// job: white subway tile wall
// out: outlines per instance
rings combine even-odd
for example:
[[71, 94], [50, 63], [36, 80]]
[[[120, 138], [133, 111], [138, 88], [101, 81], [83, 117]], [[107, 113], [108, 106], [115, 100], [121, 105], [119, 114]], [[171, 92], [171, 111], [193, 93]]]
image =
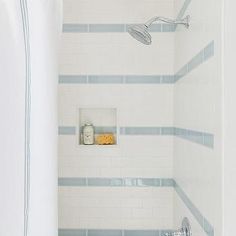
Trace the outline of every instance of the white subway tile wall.
[[[220, 113], [221, 107], [220, 96], [221, 92], [220, 41], [220, 0], [149, 0], [145, 1], [137, 0], [120, 1], [108, 0], [95, 1], [89, 0], [64, 0], [64, 29], [60, 58], [59, 96], [59, 236], [113, 235], [118, 236], [130, 235], [163, 236], [167, 230], [179, 228], [182, 218], [187, 215], [192, 223], [193, 235], [221, 236], [221, 175], [220, 168], [221, 118]], [[79, 108], [117, 108], [117, 146], [87, 146], [79, 145]], [[157, 24], [152, 29], [153, 44], [147, 47], [133, 40], [126, 32], [128, 24], [144, 22], [152, 16], [159, 15], [172, 18], [181, 17], [188, 14], [192, 16], [190, 29]]]
[[[179, 224], [184, 216], [188, 216], [192, 224], [193, 235], [222, 236], [222, 212], [221, 159], [221, 140], [222, 136], [221, 131], [222, 126], [221, 123], [221, 57], [221, 0], [191, 0], [186, 11], [191, 17], [191, 26], [187, 32], [178, 27], [175, 33], [175, 72], [180, 69], [204, 48], [205, 48], [203, 55], [207, 60], [203, 63], [197, 63], [197, 58], [193, 61], [191, 66], [196, 68], [175, 83], [174, 90], [174, 126], [186, 129], [190, 129], [207, 133], [214, 134], [214, 141], [210, 138], [214, 148], [206, 148], [206, 146], [197, 144], [192, 142], [186, 143], [185, 139], [174, 138], [174, 178], [184, 193], [184, 195], [175, 194], [174, 201], [174, 224], [176, 228]], [[175, 12], [179, 12], [179, 10], [183, 4], [183, 0], [175, 0]], [[209, 52], [214, 57], [209, 58]], [[181, 197], [185, 204], [180, 201]], [[205, 141], [210, 145], [209, 140]], [[194, 66], [196, 62], [198, 66]], [[196, 217], [192, 217], [194, 213]]]
[[[79, 145], [79, 108], [117, 108], [117, 127], [173, 127], [173, 85], [168, 83], [173, 82], [174, 74], [174, 32], [153, 32], [153, 45], [146, 47], [133, 40], [128, 34], [123, 32], [122, 26], [110, 24], [119, 24], [140, 23], [157, 14], [174, 17], [174, 0], [123, 1], [105, 0], [100, 1], [82, 0], [64, 0], [64, 31], [62, 39], [62, 47], [60, 55], [59, 112], [59, 171], [60, 183], [68, 183], [68, 177], [71, 184], [83, 184], [83, 178], [91, 183], [92, 180], [87, 178], [94, 178], [93, 183], [99, 184], [98, 181], [107, 183], [107, 178], [151, 178], [172, 179], [173, 136], [167, 135], [163, 136], [149, 135], [118, 135], [117, 146], [85, 146]], [[131, 181], [131, 186], [68, 186], [64, 185], [59, 187], [59, 235], [67, 236], [73, 234], [72, 229], [79, 229], [155, 230], [155, 236], [164, 235], [164, 230], [173, 229], [173, 186], [159, 187], [150, 186], [146, 187], [133, 186]], [[162, 81], [166, 84], [153, 85], [153, 76], [162, 75], [158, 81]], [[113, 30], [122, 32], [103, 32]], [[74, 235], [79, 235], [80, 231], [76, 231]], [[169, 185], [168, 180], [162, 183]], [[84, 32], [90, 30], [100, 32]], [[149, 79], [149, 83], [141, 84]], [[134, 236], [140, 231], [135, 231]], [[123, 84], [124, 78], [127, 84]]]

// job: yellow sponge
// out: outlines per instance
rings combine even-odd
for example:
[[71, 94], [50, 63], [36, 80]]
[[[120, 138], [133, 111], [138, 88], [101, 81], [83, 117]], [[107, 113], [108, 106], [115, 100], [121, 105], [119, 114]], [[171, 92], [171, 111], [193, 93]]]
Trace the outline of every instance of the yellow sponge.
[[98, 145], [110, 145], [115, 144], [115, 138], [113, 134], [101, 134], [97, 136], [97, 140], [96, 140]]

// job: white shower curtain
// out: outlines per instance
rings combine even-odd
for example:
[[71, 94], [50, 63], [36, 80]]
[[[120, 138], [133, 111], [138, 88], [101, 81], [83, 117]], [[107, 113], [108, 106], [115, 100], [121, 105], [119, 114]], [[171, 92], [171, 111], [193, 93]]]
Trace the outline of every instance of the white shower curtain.
[[62, 7], [61, 0], [0, 0], [0, 75], [1, 79], [0, 92], [0, 178], [0, 235], [9, 236], [57, 236], [57, 96], [58, 62], [58, 50], [62, 21]]

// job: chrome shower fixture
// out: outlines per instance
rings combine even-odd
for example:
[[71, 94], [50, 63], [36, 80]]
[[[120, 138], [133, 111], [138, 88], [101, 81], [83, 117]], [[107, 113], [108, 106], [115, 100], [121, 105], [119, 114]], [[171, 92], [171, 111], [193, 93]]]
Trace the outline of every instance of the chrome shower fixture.
[[183, 25], [187, 28], [189, 28], [190, 23], [190, 17], [189, 15], [184, 18], [179, 20], [173, 20], [168, 18], [162, 17], [154, 17], [152, 18], [144, 24], [142, 24], [130, 25], [128, 28], [128, 33], [134, 38], [140, 42], [144, 44], [149, 45], [152, 43], [152, 38], [148, 31], [149, 27], [155, 22], [157, 21], [161, 21], [166, 23], [168, 24], [179, 25]]
[[180, 229], [172, 232], [170, 233], [166, 233], [165, 236], [192, 236], [191, 227], [189, 221], [187, 217], [185, 217], [182, 221], [182, 225]]

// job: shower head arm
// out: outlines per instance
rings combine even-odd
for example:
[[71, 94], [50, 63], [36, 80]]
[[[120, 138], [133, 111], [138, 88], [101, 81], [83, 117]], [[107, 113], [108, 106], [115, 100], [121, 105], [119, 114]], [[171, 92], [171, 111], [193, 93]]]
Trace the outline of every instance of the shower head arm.
[[158, 17], [154, 17], [150, 19], [150, 20], [145, 23], [145, 25], [148, 29], [154, 22], [159, 21], [160, 21], [170, 24], [177, 24], [175, 25], [180, 24], [185, 25], [188, 29], [189, 25], [189, 16], [187, 16], [184, 18], [179, 20], [175, 20], [163, 17], [157, 16]]

